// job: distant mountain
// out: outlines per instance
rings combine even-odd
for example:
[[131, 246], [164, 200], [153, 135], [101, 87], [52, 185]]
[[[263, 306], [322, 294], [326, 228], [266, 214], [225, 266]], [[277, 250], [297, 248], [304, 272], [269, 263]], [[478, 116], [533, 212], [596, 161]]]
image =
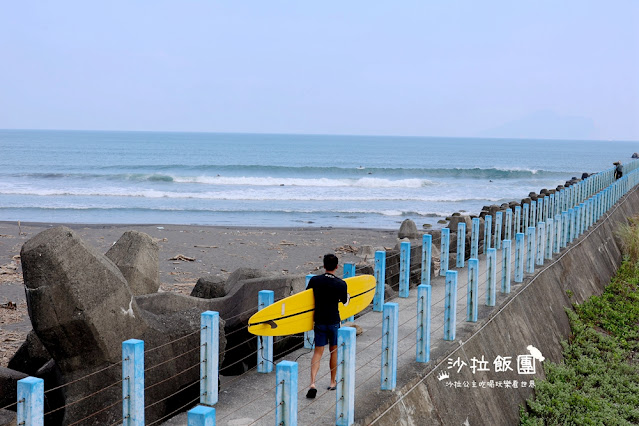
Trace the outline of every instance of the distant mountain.
[[541, 110], [521, 118], [481, 132], [478, 136], [485, 137], [510, 138], [553, 139], [592, 139], [597, 137], [596, 127], [593, 120], [587, 117], [571, 116], [562, 116], [550, 110]]

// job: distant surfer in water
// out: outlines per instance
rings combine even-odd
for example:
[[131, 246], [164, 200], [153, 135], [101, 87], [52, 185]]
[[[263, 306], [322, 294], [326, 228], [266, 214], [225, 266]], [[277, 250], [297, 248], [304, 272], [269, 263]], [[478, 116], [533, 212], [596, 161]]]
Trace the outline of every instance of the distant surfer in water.
[[324, 349], [328, 343], [330, 351], [330, 370], [331, 380], [328, 390], [335, 390], [337, 385], [336, 380], [337, 358], [337, 333], [340, 326], [339, 302], [348, 303], [347, 284], [343, 280], [335, 276], [338, 265], [338, 258], [333, 254], [326, 254], [323, 259], [325, 273], [311, 278], [307, 287], [313, 290], [315, 301], [314, 322], [315, 347], [311, 363], [311, 383], [306, 398], [315, 398], [317, 391], [315, 383]]

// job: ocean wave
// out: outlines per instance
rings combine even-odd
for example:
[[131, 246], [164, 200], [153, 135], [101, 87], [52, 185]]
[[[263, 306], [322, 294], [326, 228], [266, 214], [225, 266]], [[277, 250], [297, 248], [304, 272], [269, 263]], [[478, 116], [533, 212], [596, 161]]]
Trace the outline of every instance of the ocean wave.
[[455, 195], [445, 191], [436, 194], [428, 195], [409, 191], [403, 192], [395, 191], [391, 188], [374, 191], [330, 191], [320, 194], [311, 190], [306, 191], [299, 187], [295, 192], [281, 191], [277, 188], [267, 189], [258, 191], [246, 190], [224, 191], [190, 192], [165, 191], [150, 189], [106, 188], [64, 188], [66, 189], [5, 187], [0, 189], [0, 196], [71, 197], [93, 197], [167, 199], [185, 199], [227, 201], [260, 201], [264, 202], [273, 201], [399, 201], [445, 203], [461, 203], [476, 202], [493, 203], [510, 201], [508, 197], [492, 195], [484, 197], [469, 197], [462, 194]]
[[281, 214], [320, 214], [343, 215], [370, 215], [393, 216], [426, 217], [433, 218], [450, 216], [450, 212], [425, 212], [382, 209], [378, 210], [372, 209], [310, 209], [306, 208], [298, 209], [279, 209], [275, 208], [271, 209], [253, 209], [241, 210], [234, 208], [224, 208], [208, 209], [169, 207], [150, 208], [117, 206], [102, 206], [88, 205], [86, 206], [48, 206], [0, 207], [0, 212], [4, 210], [10, 210], [25, 209], [43, 211], [73, 211], [120, 212], [127, 211], [150, 212], [201, 213], [236, 213], [251, 214], [258, 213]]
[[12, 176], [40, 179], [79, 178], [102, 178], [114, 180], [143, 181], [184, 181], [195, 180], [201, 183], [209, 183], [205, 180], [219, 178], [267, 178], [310, 179], [315, 180], [320, 177], [330, 179], [351, 179], [374, 178], [395, 180], [460, 178], [483, 179], [516, 179], [556, 177], [569, 178], [582, 172], [559, 170], [550, 170], [514, 167], [500, 167], [496, 166], [484, 168], [479, 167], [471, 168], [454, 167], [448, 168], [399, 168], [389, 167], [285, 166], [248, 165], [189, 165], [179, 164], [141, 165], [113, 165], [98, 167], [90, 172], [83, 170], [73, 171], [73, 169], [66, 173], [46, 172], [20, 173]]

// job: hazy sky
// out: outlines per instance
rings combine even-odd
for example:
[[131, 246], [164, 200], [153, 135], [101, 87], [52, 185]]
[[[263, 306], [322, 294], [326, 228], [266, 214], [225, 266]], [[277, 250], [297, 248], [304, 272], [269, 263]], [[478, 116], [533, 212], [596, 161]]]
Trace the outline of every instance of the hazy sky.
[[183, 1], [136, 0], [116, 1], [28, 1], [0, 0], [0, 128], [141, 130], [398, 135], [570, 138], [639, 140], [639, 0], [407, 1], [279, 1], [275, 0]]

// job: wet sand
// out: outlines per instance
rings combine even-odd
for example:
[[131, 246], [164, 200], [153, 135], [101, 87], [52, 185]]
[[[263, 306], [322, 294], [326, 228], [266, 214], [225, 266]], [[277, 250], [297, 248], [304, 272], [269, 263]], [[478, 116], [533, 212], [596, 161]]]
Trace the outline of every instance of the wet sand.
[[[216, 276], [227, 278], [236, 268], [247, 267], [275, 271], [284, 275], [304, 275], [321, 270], [323, 254], [331, 252], [336, 253], [340, 259], [340, 263], [364, 261], [356, 254], [362, 246], [371, 246], [373, 250], [394, 247], [397, 241], [397, 230], [325, 228], [270, 228], [224, 227], [186, 225], [86, 225], [72, 224], [67, 226], [75, 231], [83, 240], [103, 253], [129, 229], [146, 233], [158, 242], [159, 250], [160, 291], [170, 291], [189, 294], [199, 277]], [[43, 230], [60, 224], [0, 222], [0, 366], [4, 367], [20, 345], [31, 328], [26, 305], [19, 253], [24, 242]], [[171, 260], [180, 256], [194, 260]], [[9, 303], [16, 305], [16, 309], [10, 309]]]

